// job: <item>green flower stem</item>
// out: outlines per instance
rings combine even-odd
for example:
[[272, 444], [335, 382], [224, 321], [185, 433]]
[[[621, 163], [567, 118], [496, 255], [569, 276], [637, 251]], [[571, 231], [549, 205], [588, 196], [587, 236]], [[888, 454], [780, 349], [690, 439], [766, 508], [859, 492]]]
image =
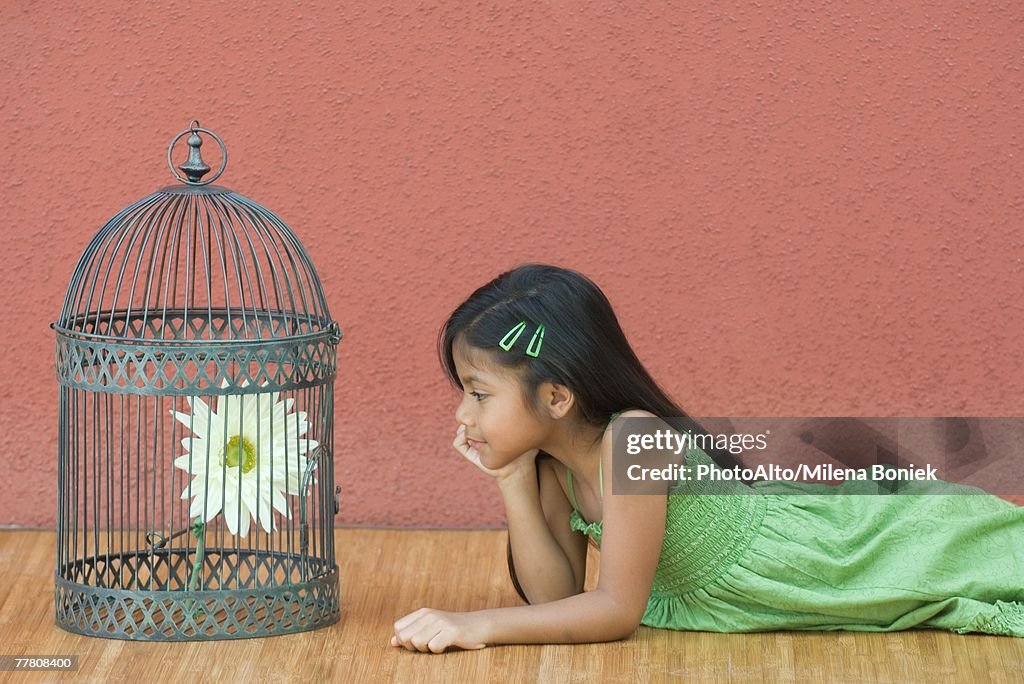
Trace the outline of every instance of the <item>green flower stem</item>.
[[[204, 555], [204, 549], [205, 523], [201, 518], [197, 518], [192, 525], [192, 532], [196, 539], [196, 548], [195, 559], [192, 567], [192, 571], [187, 588], [190, 593], [195, 590], [198, 579], [202, 572]], [[190, 617], [197, 619], [202, 619], [203, 615], [202, 608], [193, 616], [194, 605], [195, 601], [191, 599], [187, 602]]]

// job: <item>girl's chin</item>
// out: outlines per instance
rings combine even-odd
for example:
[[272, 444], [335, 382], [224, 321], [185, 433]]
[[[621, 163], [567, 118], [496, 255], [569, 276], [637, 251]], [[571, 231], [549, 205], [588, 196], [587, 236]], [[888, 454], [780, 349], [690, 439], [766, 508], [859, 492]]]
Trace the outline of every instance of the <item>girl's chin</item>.
[[481, 464], [490, 469], [497, 469], [507, 464], [501, 457], [490, 452], [490, 450], [482, 451], [478, 450], [477, 453], [478, 453]]

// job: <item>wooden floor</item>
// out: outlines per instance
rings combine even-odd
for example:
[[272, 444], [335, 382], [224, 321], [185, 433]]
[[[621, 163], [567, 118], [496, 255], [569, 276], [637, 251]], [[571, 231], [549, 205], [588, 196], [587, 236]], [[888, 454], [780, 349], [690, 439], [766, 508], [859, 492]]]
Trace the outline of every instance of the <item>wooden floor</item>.
[[638, 682], [676, 680], [711, 682], [913, 682], [917, 681], [1016, 682], [1024, 681], [1024, 639], [984, 636], [963, 636], [932, 630], [885, 634], [843, 633], [772, 633], [744, 635], [675, 632], [640, 628], [632, 638], [622, 642], [568, 646], [505, 646], [435, 655], [413, 653], [388, 646], [394, 619], [422, 606], [459, 610], [514, 605], [519, 601], [506, 575], [504, 531], [410, 531], [343, 529], [337, 531], [343, 612], [341, 623], [312, 632], [260, 639], [195, 643], [144, 643], [91, 638], [66, 632], [54, 626], [53, 593], [54, 533], [33, 531], [0, 531], [0, 655], [78, 655], [77, 673], [2, 673], [0, 678], [12, 681], [151, 681], [196, 682], [200, 681], [463, 682]]

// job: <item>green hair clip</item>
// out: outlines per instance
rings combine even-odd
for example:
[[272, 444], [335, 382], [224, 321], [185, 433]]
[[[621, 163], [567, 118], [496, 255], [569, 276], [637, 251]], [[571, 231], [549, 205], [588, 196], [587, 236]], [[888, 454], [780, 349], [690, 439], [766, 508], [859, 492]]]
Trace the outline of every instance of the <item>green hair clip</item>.
[[[506, 333], [499, 343], [499, 345], [503, 350], [508, 351], [514, 346], [520, 336], [525, 329], [526, 325], [526, 321], [521, 321]], [[538, 358], [545, 332], [545, 327], [542, 323], [536, 330], [526, 350], [526, 354], [535, 358]]]
[[[539, 354], [545, 331], [545, 325], [539, 325], [530, 342], [526, 351], [526, 354], [536, 358]], [[533, 347], [536, 342], [536, 348]]]

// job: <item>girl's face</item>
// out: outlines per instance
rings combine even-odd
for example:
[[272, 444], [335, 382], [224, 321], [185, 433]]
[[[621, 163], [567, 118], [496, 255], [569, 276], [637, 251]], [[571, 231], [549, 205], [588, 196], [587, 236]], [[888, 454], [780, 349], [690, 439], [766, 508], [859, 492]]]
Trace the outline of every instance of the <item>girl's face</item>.
[[482, 352], [471, 353], [474, 358], [467, 358], [463, 345], [456, 345], [452, 352], [458, 376], [463, 384], [464, 394], [455, 414], [458, 422], [465, 426], [469, 446], [477, 451], [484, 466], [491, 469], [501, 468], [528, 451], [539, 447], [546, 433], [545, 423], [530, 412], [524, 403], [519, 382], [512, 372], [486, 363]]

